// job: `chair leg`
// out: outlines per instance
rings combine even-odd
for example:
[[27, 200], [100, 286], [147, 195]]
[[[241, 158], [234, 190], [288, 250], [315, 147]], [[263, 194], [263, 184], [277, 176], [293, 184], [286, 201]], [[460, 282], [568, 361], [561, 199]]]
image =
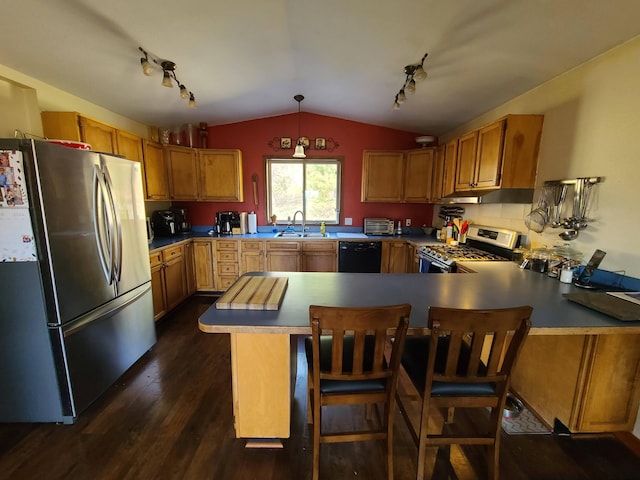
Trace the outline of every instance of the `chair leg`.
[[487, 445], [488, 451], [487, 459], [488, 469], [488, 480], [498, 480], [499, 464], [499, 455], [498, 457], [499, 450], [496, 445]]
[[393, 413], [395, 410], [395, 406], [392, 400], [387, 403], [385, 410], [386, 425], [387, 431], [387, 442], [386, 446], [387, 452], [387, 476], [388, 480], [393, 480], [394, 476], [393, 449]]
[[[308, 377], [307, 388], [307, 424], [312, 424], [313, 422], [313, 409], [312, 411], [313, 405], [312, 399], [313, 391], [311, 384], [310, 377]], [[309, 375], [311, 375], [311, 372], [309, 372]]]
[[488, 446], [487, 458], [488, 470], [488, 476], [489, 480], [498, 480], [499, 474], [499, 455], [500, 439], [502, 415], [502, 410], [497, 407], [492, 409], [490, 418], [494, 443]]
[[319, 480], [320, 456], [321, 422], [320, 411], [320, 407], [319, 403], [313, 402], [313, 440], [313, 469], [312, 480]]
[[422, 410], [419, 431], [418, 455], [417, 476], [417, 480], [424, 480], [426, 461], [427, 445], [427, 441], [429, 413], [429, 407], [423, 403], [423, 408]]

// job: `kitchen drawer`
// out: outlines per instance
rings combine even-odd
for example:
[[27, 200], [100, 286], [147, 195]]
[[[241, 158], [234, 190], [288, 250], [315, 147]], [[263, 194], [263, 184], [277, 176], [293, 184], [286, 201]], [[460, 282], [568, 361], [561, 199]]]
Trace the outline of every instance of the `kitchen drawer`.
[[219, 284], [218, 289], [222, 291], [226, 290], [236, 281], [238, 277], [236, 276], [220, 276], [219, 279]]
[[241, 249], [243, 252], [246, 251], [262, 251], [263, 249], [263, 242], [259, 241], [241, 241]]
[[162, 252], [158, 252], [150, 254], [150, 266], [151, 268], [162, 265]]
[[269, 241], [265, 244], [267, 245], [267, 250], [272, 251], [300, 251], [300, 242], [292, 241]]
[[223, 276], [224, 275], [238, 275], [239, 269], [238, 264], [236, 263], [219, 263], [218, 266], [218, 271], [219, 275]]
[[312, 252], [316, 251], [321, 252], [337, 252], [337, 242], [335, 241], [317, 240], [319, 241], [305, 241], [301, 242], [303, 251], [307, 252], [311, 251]]
[[216, 244], [217, 251], [218, 250], [228, 250], [237, 251], [238, 245], [238, 241], [234, 240], [218, 240]]
[[238, 262], [238, 255], [237, 251], [233, 251], [217, 250], [216, 253], [216, 258], [218, 262]]
[[171, 247], [162, 250], [163, 260], [166, 261], [182, 256], [184, 252], [184, 249], [182, 245]]

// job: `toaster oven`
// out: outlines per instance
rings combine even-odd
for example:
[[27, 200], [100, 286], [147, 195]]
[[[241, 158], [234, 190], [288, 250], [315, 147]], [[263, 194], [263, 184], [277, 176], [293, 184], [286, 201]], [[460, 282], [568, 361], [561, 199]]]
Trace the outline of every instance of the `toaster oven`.
[[371, 235], [394, 235], [394, 223], [392, 219], [384, 218], [364, 218], [364, 234]]

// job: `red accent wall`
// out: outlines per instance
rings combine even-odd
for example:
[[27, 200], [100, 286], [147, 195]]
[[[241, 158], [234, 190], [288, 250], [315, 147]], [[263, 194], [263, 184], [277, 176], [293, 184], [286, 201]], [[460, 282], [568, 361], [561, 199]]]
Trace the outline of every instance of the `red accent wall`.
[[[404, 149], [418, 148], [415, 139], [419, 134], [304, 112], [299, 118], [301, 134], [309, 138], [313, 148], [315, 137], [332, 138], [339, 146], [332, 151], [310, 149], [306, 150], [307, 157], [343, 156], [343, 193], [341, 219], [342, 225], [345, 217], [352, 217], [354, 226], [362, 226], [364, 217], [387, 217], [402, 221], [404, 227], [404, 218], [412, 218], [412, 226], [431, 225], [433, 209], [431, 205], [425, 204], [364, 203], [360, 201], [363, 150]], [[215, 212], [228, 210], [243, 211], [256, 211], [259, 225], [266, 225], [264, 181], [265, 175], [264, 156], [284, 155], [288, 157], [293, 154], [293, 150], [276, 151], [268, 143], [272, 141], [279, 146], [279, 137], [290, 137], [294, 143], [298, 136], [298, 113], [230, 124], [208, 127], [208, 148], [239, 148], [243, 153], [243, 174], [244, 202], [181, 202], [179, 206], [187, 207], [190, 220], [194, 226], [207, 226], [213, 223]], [[252, 174], [258, 174], [258, 207], [253, 204]], [[332, 144], [327, 141], [327, 148]]]

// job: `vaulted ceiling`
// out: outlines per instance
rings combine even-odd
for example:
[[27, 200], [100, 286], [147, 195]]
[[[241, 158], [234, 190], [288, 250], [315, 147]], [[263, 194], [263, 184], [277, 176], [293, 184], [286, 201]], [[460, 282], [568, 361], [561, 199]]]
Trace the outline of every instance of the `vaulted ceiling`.
[[[203, 122], [216, 125], [297, 112], [294, 94], [304, 94], [303, 111], [426, 134], [441, 134], [542, 83], [640, 34], [640, 2], [636, 0], [452, 0], [232, 0], [24, 0], [3, 2], [0, 63], [146, 125], [167, 126]], [[162, 75], [144, 76], [141, 69], [139, 45], [157, 57], [177, 63], [176, 76], [196, 96], [197, 108], [189, 109], [176, 90], [160, 86]], [[425, 53], [429, 54], [423, 65], [429, 74], [399, 110], [392, 110], [393, 99], [405, 82], [404, 66], [420, 62]]]

